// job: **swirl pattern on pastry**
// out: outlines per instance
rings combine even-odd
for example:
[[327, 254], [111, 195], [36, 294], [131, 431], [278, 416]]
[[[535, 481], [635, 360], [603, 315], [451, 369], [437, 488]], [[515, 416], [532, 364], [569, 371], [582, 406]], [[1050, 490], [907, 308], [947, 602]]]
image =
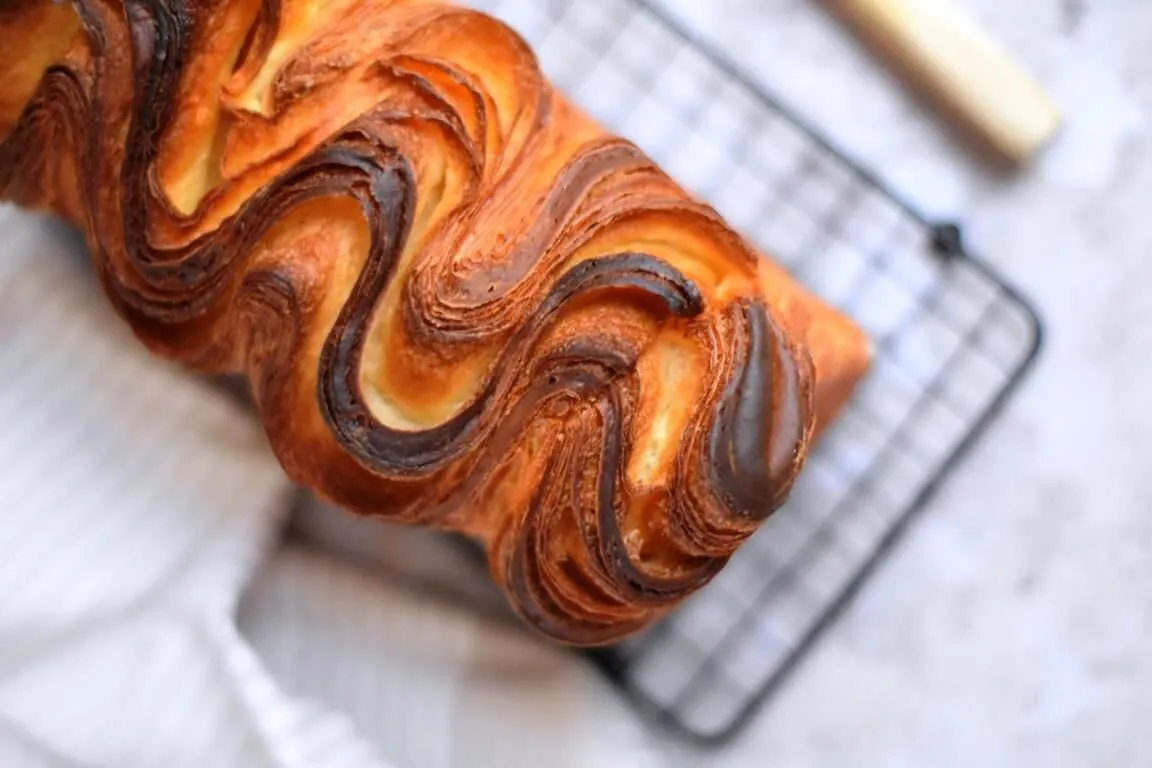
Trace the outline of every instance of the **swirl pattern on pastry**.
[[143, 342], [158, 353], [202, 371], [247, 375], [273, 449], [293, 480], [356, 512], [463, 533], [483, 543], [495, 578], [526, 621], [557, 641], [584, 645], [606, 643], [643, 628], [709, 581], [737, 548], [787, 497], [818, 426], [817, 372], [806, 340], [812, 305], [708, 207], [691, 199], [634, 146], [606, 133], [552, 90], [522, 39], [484, 14], [430, 0], [80, 0], [67, 7], [43, 1], [0, 11], [0, 35], [30, 39], [20, 65], [0, 59], [0, 73], [16, 95], [16, 105], [0, 103], [0, 195], [28, 206], [52, 209], [84, 228], [106, 293]]

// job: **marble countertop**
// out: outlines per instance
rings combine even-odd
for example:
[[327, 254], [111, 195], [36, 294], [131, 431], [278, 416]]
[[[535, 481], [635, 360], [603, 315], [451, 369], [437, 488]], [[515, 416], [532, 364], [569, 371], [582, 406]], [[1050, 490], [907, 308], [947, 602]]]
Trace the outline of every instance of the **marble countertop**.
[[1152, 258], [1148, 207], [1152, 202], [1152, 57], [1152, 9], [1126, 0], [957, 0], [1039, 77], [1066, 115], [1062, 132], [1031, 168], [1008, 179], [981, 166], [810, 0], [662, 0], [747, 70], [915, 204], [932, 213], [960, 217], [973, 248], [1002, 269], [1039, 307], [1049, 330], [1045, 352], [1025, 386], [864, 591], [727, 759], [730, 764], [746, 764], [750, 754], [779, 766], [1132, 766], [1152, 763], [1152, 735], [1142, 726], [1152, 707], [1152, 532], [1152, 401]]

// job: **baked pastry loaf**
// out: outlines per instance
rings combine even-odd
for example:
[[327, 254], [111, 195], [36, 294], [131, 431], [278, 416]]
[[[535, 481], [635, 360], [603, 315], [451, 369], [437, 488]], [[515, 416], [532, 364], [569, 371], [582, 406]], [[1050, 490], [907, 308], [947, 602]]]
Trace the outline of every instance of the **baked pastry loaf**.
[[817, 433], [832, 420], [869, 362], [866, 340], [849, 320], [820, 303], [672, 181], [632, 144], [607, 134], [548, 85], [526, 43], [490, 16], [429, 0], [154, 0], [2, 1], [0, 17], [0, 196], [28, 207], [52, 210], [85, 230], [105, 291], [148, 348], [197, 370], [246, 375], [273, 448], [291, 478], [354, 512], [463, 533], [484, 545], [494, 577], [529, 624], [560, 642], [587, 645], [611, 642], [648, 625], [712, 578], [741, 543], [785, 500]]

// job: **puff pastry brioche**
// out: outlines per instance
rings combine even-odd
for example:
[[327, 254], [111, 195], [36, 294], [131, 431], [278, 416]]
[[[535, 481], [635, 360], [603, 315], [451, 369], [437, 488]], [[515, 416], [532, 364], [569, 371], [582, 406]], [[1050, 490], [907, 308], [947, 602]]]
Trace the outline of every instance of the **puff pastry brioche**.
[[463, 533], [483, 544], [495, 579], [527, 623], [560, 642], [588, 645], [611, 642], [648, 625], [712, 578], [741, 543], [786, 499], [814, 438], [834, 417], [868, 364], [866, 339], [850, 321], [812, 297], [627, 142], [607, 134], [548, 85], [527, 45], [504, 25], [480, 13], [431, 0], [0, 0], [0, 197], [58, 214], [84, 230], [108, 298], [150, 350], [200, 371], [246, 375], [273, 449], [292, 479], [354, 512]]

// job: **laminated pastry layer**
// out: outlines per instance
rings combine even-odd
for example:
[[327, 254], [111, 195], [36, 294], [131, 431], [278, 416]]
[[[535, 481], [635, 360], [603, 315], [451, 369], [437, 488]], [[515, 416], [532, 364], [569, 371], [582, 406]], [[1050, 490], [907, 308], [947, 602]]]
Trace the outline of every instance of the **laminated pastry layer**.
[[428, 0], [78, 0], [69, 5], [37, 1], [0, 5], [0, 36], [16, 45], [0, 54], [0, 195], [26, 206], [52, 210], [84, 229], [109, 300], [151, 350], [197, 370], [243, 374], [250, 383], [272, 447], [291, 478], [354, 512], [462, 533], [480, 542], [513, 607], [534, 627], [558, 641], [586, 645], [611, 642], [650, 624], [712, 578], [736, 549], [785, 501], [815, 436], [833, 417], [867, 364], [866, 344], [854, 325], [811, 297], [629, 143], [602, 130], [549, 86], [527, 44], [503, 24], [475, 11]]

